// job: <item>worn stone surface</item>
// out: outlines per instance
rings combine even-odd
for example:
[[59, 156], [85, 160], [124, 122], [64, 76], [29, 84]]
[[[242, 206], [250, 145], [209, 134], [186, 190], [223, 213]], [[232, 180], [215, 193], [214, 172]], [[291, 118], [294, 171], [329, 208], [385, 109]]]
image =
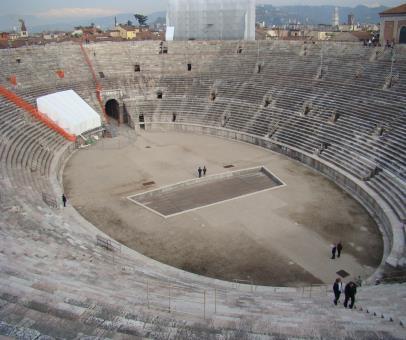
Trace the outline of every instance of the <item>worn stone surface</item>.
[[[72, 339], [135, 338], [182, 339], [405, 339], [405, 285], [362, 286], [358, 291], [355, 310], [332, 306], [330, 287], [305, 287], [301, 289], [234, 284], [192, 274], [159, 263], [123, 246], [120, 251], [108, 252], [95, 245], [96, 234], [104, 234], [81, 218], [71, 206], [65, 209], [53, 209], [43, 201], [42, 192], [54, 197], [56, 202], [62, 193], [55, 179], [59, 161], [66, 143], [62, 138], [0, 96], [0, 336], [8, 338], [35, 339], [63, 338]], [[86, 48], [97, 71], [104, 72], [102, 100], [117, 96], [132, 116], [133, 124], [140, 128], [138, 113], [142, 112], [145, 125], [160, 122], [183, 130], [182, 122], [188, 125], [198, 142], [198, 133], [206, 133], [211, 128], [223, 128], [217, 134], [231, 139], [238, 134], [240, 139], [269, 147], [312, 165], [338, 183], [347, 184], [352, 194], [363, 202], [381, 223], [390, 255], [385, 260], [392, 265], [405, 265], [404, 228], [399, 221], [406, 216], [404, 170], [405, 83], [402, 74], [406, 59], [405, 46], [396, 46], [394, 50], [376, 48], [366, 49], [354, 44], [314, 43], [275, 41], [241, 43], [242, 54], [235, 55], [236, 41], [224, 42], [179, 42], [165, 43], [169, 50], [164, 59], [157, 52], [158, 42], [89, 44]], [[0, 50], [2, 70], [1, 84], [33, 103], [36, 97], [56, 91], [73, 88], [97, 110], [102, 113], [95, 94], [94, 81], [78, 44], [67, 44]], [[212, 171], [239, 160], [236, 166], [244, 167], [246, 161], [231, 151], [225, 165], [201, 152], [185, 149], [172, 155], [172, 149], [168, 156], [189, 153], [187, 166], [175, 172], [176, 165], [162, 172], [166, 164], [155, 158], [156, 178], [162, 176], [157, 184], [176, 182], [193, 175], [193, 170], [204, 158]], [[315, 216], [304, 216], [303, 211], [314, 211], [330, 192], [324, 184], [316, 186], [325, 193], [314, 204], [296, 205], [291, 216], [306, 233], [290, 226], [293, 235], [304, 236], [320, 221], [328, 237], [344, 227], [329, 222], [328, 205]], [[346, 243], [345, 252], [366, 263], [373, 247], [358, 250], [352, 236]], [[199, 235], [205, 216], [196, 216], [197, 221], [191, 220], [192, 232], [181, 233], [181, 246], [173, 251], [180, 253], [185, 247], [185, 239]], [[240, 238], [230, 240], [228, 231], [222, 239], [232, 246], [243, 244], [248, 229], [230, 222], [228, 230], [239, 230]], [[128, 135], [105, 148], [125, 150], [119, 158], [132, 158], [123, 146], [138, 147]], [[391, 68], [392, 50], [396, 55], [395, 73], [400, 76], [390, 89], [382, 90]], [[288, 182], [299, 184], [293, 177], [303, 173], [277, 156], [278, 162], [291, 176]], [[99, 216], [118, 227], [121, 221], [106, 206]], [[316, 80], [321, 53], [328, 64], [322, 78]], [[133, 238], [145, 240], [136, 247], [147, 254], [146, 233], [137, 233]], [[309, 176], [303, 191], [309, 193], [317, 182], [317, 176]], [[264, 263], [276, 253], [258, 251], [254, 256]], [[122, 168], [107, 177], [106, 183], [125, 174], [126, 169]], [[144, 150], [164, 149], [166, 142], [162, 139]], [[236, 246], [234, 254], [247, 259], [248, 250]], [[363, 236], [369, 230], [361, 223], [352, 232]], [[18, 85], [15, 89], [7, 80], [9, 74], [16, 74]], [[65, 79], [56, 79], [54, 70], [65, 68]], [[121, 197], [129, 183], [123, 183], [114, 194]], [[145, 156], [139, 149], [133, 163], [141, 163]], [[185, 70], [185, 55], [193, 67], [191, 73]], [[134, 59], [140, 63], [141, 71], [134, 75]], [[263, 60], [260, 73], [253, 73], [259, 59]], [[217, 140], [212, 154], [223, 151]], [[332, 109], [339, 115], [335, 122], [330, 121]], [[375, 136], [376, 126], [383, 127], [382, 136]], [[303, 103], [309, 103], [310, 110], [303, 116]], [[158, 235], [157, 223], [151, 223], [152, 232]], [[123, 232], [118, 239], [134, 241]], [[258, 247], [258, 242], [246, 243], [246, 248]], [[156, 90], [162, 91], [162, 99], [156, 100]], [[208, 96], [214, 91], [217, 97], [209, 102]], [[349, 215], [357, 215], [356, 209], [349, 209]], [[281, 257], [282, 270], [287, 265]], [[295, 250], [297, 262], [302, 258]], [[288, 207], [278, 213], [289, 213]], [[169, 241], [171, 234], [162, 234]], [[238, 213], [247, 206], [240, 205]], [[323, 150], [314, 153], [323, 144]]]

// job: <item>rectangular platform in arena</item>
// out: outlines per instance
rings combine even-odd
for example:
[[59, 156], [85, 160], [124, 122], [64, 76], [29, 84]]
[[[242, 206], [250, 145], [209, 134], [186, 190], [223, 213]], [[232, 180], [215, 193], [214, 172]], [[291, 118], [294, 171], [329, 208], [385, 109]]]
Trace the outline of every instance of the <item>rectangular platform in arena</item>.
[[257, 167], [246, 169], [223, 173], [190, 180], [178, 183], [135, 195], [126, 197], [131, 201], [163, 217], [169, 217], [234, 199], [239, 198], [286, 185], [281, 180], [264, 167]]

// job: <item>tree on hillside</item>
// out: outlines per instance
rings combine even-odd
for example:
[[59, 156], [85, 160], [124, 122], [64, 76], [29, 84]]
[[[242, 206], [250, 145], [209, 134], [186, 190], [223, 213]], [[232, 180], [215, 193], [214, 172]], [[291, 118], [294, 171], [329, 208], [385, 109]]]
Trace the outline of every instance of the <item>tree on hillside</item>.
[[135, 19], [137, 20], [140, 26], [144, 26], [146, 23], [148, 19], [148, 16], [145, 16], [141, 14], [134, 14]]

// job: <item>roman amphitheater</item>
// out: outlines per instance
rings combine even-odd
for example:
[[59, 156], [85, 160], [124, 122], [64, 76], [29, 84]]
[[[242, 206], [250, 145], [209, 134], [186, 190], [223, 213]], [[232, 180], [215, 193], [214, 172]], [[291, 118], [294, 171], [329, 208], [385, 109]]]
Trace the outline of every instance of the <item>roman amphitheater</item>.
[[[261, 41], [253, 42], [102, 42], [83, 45], [68, 43], [0, 50], [0, 170], [0, 336], [25, 339], [78, 338], [221, 339], [406, 339], [405, 234], [406, 208], [406, 46], [399, 45], [391, 49], [367, 48], [355, 43]], [[46, 120], [34, 108], [37, 97], [72, 89], [101, 116], [104, 125], [73, 138], [65, 138], [56, 124]], [[332, 284], [338, 275], [346, 282], [363, 280], [356, 297], [355, 310], [333, 305]], [[331, 259], [331, 245], [341, 240], [344, 246], [341, 258]], [[206, 176], [198, 177], [197, 167], [207, 167]], [[67, 208], [61, 203], [62, 192], [68, 197]]]

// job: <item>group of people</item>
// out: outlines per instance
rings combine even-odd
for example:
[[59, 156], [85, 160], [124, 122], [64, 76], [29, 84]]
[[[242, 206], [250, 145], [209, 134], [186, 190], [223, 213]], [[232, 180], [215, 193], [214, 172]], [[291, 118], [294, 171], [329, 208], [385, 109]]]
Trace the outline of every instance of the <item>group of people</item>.
[[[355, 297], [357, 290], [357, 284], [352, 281], [351, 281], [346, 284], [344, 290], [343, 288], [343, 284], [341, 280], [341, 278], [337, 278], [334, 283], [333, 288], [334, 296], [335, 296], [334, 300], [334, 304], [336, 305], [338, 304], [341, 293], [343, 292], [345, 296], [344, 302], [343, 304], [346, 309], [347, 305], [351, 310], [354, 306], [355, 301]], [[349, 301], [349, 306], [348, 304]]]
[[[333, 285], [333, 290], [335, 298], [334, 299], [334, 304], [336, 305], [338, 304], [341, 293], [344, 293], [345, 297], [343, 304], [345, 308], [349, 307], [351, 309], [353, 308], [355, 301], [355, 297], [357, 290], [357, 285], [355, 282], [351, 281], [346, 284], [344, 289], [342, 284], [341, 278], [337, 278]], [[332, 245], [332, 255], [331, 259], [340, 258], [342, 250], [343, 250], [343, 246], [341, 240], [339, 242]], [[359, 277], [357, 282], [359, 287], [361, 285], [361, 278]]]
[[199, 165], [198, 170], [198, 176], [199, 178], [206, 175], [207, 169], [204, 165], [202, 169]]
[[[381, 44], [378, 38], [374, 37], [370, 38], [372, 39], [367, 40], [363, 40], [363, 46], [366, 47], [381, 47]], [[390, 40], [386, 40], [385, 47], [385, 49], [390, 48], [394, 48], [395, 44], [395, 40], [389, 41]]]
[[340, 257], [343, 247], [342, 243], [341, 241], [337, 242], [339, 243], [333, 244], [332, 249], [332, 259], [335, 259], [336, 257], [336, 252], [337, 254], [337, 258], [341, 258]]
[[363, 42], [363, 46], [366, 47], [380, 47], [381, 45], [379, 39], [376, 37], [374, 36], [369, 39], [364, 39]]

